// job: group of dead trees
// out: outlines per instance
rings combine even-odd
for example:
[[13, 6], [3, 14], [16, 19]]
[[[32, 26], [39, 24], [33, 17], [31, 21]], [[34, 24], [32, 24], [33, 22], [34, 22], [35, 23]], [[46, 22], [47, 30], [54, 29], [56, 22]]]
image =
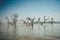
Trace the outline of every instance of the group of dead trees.
[[43, 25], [46, 24], [47, 21], [50, 21], [48, 23], [52, 24], [52, 33], [53, 31], [53, 18], [49, 19], [49, 16], [47, 19], [46, 16], [44, 16], [43, 19], [42, 23], [40, 20], [41, 20], [39, 17], [37, 22], [33, 21], [35, 20], [35, 17], [31, 19], [30, 17], [25, 18], [28, 20], [27, 22], [22, 20], [20, 20], [24, 22], [23, 23], [29, 26], [32, 26], [32, 30], [33, 29], [33, 25], [34, 23], [38, 24], [42, 24], [40, 25], [43, 26], [44, 30], [44, 36], [46, 33], [46, 26]]
[[[7, 29], [9, 30], [9, 25], [12, 25], [14, 27], [14, 32], [15, 33], [14, 36], [16, 36], [16, 31], [17, 30], [16, 27], [17, 27], [17, 21], [19, 21], [17, 20], [18, 19], [18, 15], [17, 14], [14, 14], [11, 16], [11, 19], [12, 21], [10, 21], [10, 19], [8, 17], [5, 17], [7, 19], [8, 28]], [[27, 25], [27, 26], [31, 26], [33, 30], [33, 26], [35, 21], [34, 20], [35, 20], [35, 17], [34, 18], [27, 17], [26, 20], [23, 20], [23, 19], [21, 20], [23, 22], [23, 24]], [[43, 24], [45, 24], [46, 21], [49, 20], [49, 18], [46, 19], [46, 16], [43, 17], [44, 18], [43, 22], [40, 21], [42, 19], [38, 18], [38, 22], [37, 23], [41, 24], [43, 26]], [[44, 32], [47, 32], [45, 31], [46, 30], [46, 27], [44, 27]], [[52, 21], [51, 21], [51, 25], [53, 21], [53, 18], [51, 18]], [[2, 24], [1, 20], [0, 20], [0, 24]], [[53, 26], [52, 26], [52, 30], [53, 30]], [[26, 21], [26, 20], [28, 20]], [[50, 22], [50, 21], [49, 21]]]
[[33, 25], [34, 23], [35, 17], [33, 18], [27, 17], [25, 21], [24, 20], [20, 20], [24, 23], [22, 24], [26, 24], [28, 26], [32, 26], [32, 30], [33, 29]]

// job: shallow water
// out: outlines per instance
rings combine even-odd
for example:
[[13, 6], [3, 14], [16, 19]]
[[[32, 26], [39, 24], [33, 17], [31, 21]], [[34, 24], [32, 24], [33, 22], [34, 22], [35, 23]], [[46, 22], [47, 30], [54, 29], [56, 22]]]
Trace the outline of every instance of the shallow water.
[[[35, 40], [36, 37], [36, 40], [39, 40], [40, 39], [40, 40], [48, 40], [51, 39], [51, 40], [59, 40], [60, 39], [60, 24], [53, 24], [53, 31], [52, 31], [52, 25], [51, 24], [46, 24], [42, 26], [42, 25], [39, 24], [34, 24], [33, 30], [31, 26], [27, 26], [23, 24], [17, 24], [17, 31], [16, 31], [16, 34], [18, 38], [21, 40], [24, 40], [25, 37], [25, 40], [27, 39], [27, 40]], [[8, 25], [7, 24], [2, 24], [2, 25], [0, 25], [0, 27], [1, 29], [0, 29], [0, 34], [4, 35], [4, 36], [7, 36], [9, 30], [9, 35], [12, 36], [14, 35], [14, 32], [13, 32], [13, 26], [11, 25], [9, 26], [9, 29], [7, 29]], [[44, 26], [46, 29], [44, 30]], [[44, 31], [46, 31], [44, 32]], [[1, 33], [2, 32], [2, 33]], [[20, 37], [20, 38], [19, 37]], [[22, 37], [22, 38], [21, 38]], [[29, 38], [28, 38], [29, 37]], [[47, 38], [47, 39], [46, 39]]]

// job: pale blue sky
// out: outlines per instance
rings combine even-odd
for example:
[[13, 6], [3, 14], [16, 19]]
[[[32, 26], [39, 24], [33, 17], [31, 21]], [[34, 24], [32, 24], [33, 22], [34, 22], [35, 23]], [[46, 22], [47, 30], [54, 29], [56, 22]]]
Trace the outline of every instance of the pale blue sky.
[[1, 5], [1, 13], [0, 14], [4, 16], [9, 16], [15, 13], [17, 13], [19, 16], [24, 17], [30, 16], [33, 17], [41, 17], [45, 16], [54, 17], [56, 21], [57, 19], [59, 22], [60, 18], [60, 1], [58, 0], [27, 0], [29, 1], [25, 0], [18, 0], [20, 1], [16, 0], [14, 1], [10, 0], [12, 1], [6, 1], [6, 3], [3, 3], [2, 7]]

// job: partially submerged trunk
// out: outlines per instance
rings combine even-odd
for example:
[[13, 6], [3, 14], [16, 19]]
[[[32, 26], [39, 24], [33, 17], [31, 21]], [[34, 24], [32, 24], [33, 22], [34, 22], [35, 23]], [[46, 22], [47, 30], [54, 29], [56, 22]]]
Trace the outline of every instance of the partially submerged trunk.
[[14, 30], [14, 39], [16, 37], [17, 33], [16, 34], [17, 30], [16, 28], [17, 26], [16, 27], [17, 23], [16, 25], [18, 15], [16, 14], [13, 15], [14, 18], [11, 20], [13, 20]]
[[46, 27], [44, 25], [44, 37], [46, 34]]
[[52, 35], [53, 33], [53, 18], [51, 18], [51, 22], [52, 28]]

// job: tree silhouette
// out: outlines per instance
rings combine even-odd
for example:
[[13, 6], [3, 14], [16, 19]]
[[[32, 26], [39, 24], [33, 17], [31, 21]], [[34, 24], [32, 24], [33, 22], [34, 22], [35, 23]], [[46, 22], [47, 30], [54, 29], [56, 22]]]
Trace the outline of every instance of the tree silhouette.
[[18, 20], [17, 21], [18, 15], [17, 14], [13, 14], [11, 18], [13, 23], [14, 29], [14, 35], [16, 38], [16, 34], [17, 28], [16, 30], [17, 25], [16, 27], [17, 24], [16, 24]]
[[27, 22], [25, 20], [21, 20], [23, 23], [24, 24], [27, 26], [28, 26]]
[[35, 16], [32, 20], [29, 16], [28, 18], [25, 19], [29, 19], [27, 20], [31, 22], [29, 25], [31, 24], [33, 30], [33, 27]]
[[46, 20], [46, 16], [44, 16], [44, 20], [41, 24], [44, 28], [44, 36], [46, 33], [46, 29], [45, 25], [43, 25], [48, 19], [49, 21], [48, 17]]
[[38, 18], [37, 22], [36, 20], [37, 24], [40, 24], [40, 18]]
[[52, 28], [52, 34], [53, 32], [53, 18], [51, 18], [51, 22]]
[[7, 26], [8, 24], [7, 28], [7, 32], [9, 36], [9, 27], [10, 23], [8, 17], [6, 17], [7, 21]]
[[[14, 38], [16, 35], [16, 24], [18, 15], [17, 14], [13, 14], [11, 17], [12, 22], [9, 21], [11, 20], [7, 18], [9, 17], [6, 17], [8, 25], [7, 30], [9, 30], [9, 26], [10, 24], [13, 25], [14, 29]], [[8, 32], [9, 34], [9, 31]]]
[[52, 34], [53, 32], [53, 18], [51, 18], [51, 21], [49, 18], [49, 22], [52, 26]]
[[38, 22], [40, 22], [40, 18], [38, 18]]

